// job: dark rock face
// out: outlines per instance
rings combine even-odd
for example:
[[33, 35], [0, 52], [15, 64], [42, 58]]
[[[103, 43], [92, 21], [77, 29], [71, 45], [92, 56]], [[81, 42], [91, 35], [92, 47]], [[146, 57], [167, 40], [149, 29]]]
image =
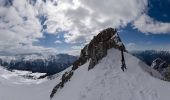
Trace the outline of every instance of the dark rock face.
[[73, 69], [72, 71], [66, 72], [62, 75], [61, 82], [56, 85], [53, 89], [50, 95], [50, 98], [53, 98], [54, 94], [56, 93], [59, 88], [63, 88], [65, 83], [69, 81], [70, 81], [70, 80], [73, 75]]
[[96, 36], [94, 36], [94, 37], [89, 44], [84, 47], [81, 51], [80, 58], [73, 64], [73, 68], [72, 69], [74, 70], [78, 68], [78, 66], [82, 65], [88, 60], [90, 60], [89, 69], [93, 68], [98, 62], [100, 60], [105, 56], [107, 55], [107, 50], [111, 48], [115, 48], [121, 50], [122, 48], [125, 52], [126, 51], [125, 47], [122, 43], [117, 33], [117, 30], [112, 28], [108, 28], [102, 31]]

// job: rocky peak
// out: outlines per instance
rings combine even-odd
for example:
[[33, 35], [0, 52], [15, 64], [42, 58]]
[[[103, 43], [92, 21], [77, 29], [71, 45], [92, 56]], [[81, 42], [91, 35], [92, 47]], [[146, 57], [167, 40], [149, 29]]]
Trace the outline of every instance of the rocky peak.
[[58, 90], [59, 89], [63, 88], [65, 84], [66, 83], [70, 80], [74, 73], [74, 69], [75, 70], [80, 66], [84, 64], [89, 60], [90, 60], [90, 63], [88, 68], [89, 70], [93, 68], [98, 62], [100, 60], [107, 55], [107, 50], [111, 48], [115, 48], [121, 50], [126, 51], [125, 47], [121, 41], [118, 34], [116, 29], [110, 28], [108, 28], [102, 31], [96, 36], [94, 36], [94, 37], [89, 44], [86, 45], [81, 51], [79, 59], [73, 63], [73, 65], [72, 70], [68, 71], [65, 72], [62, 76], [61, 80], [53, 89], [50, 95], [51, 100], [52, 99], [54, 95]]
[[121, 40], [116, 29], [110, 28], [108, 28], [102, 31], [96, 36], [94, 36], [94, 37], [89, 44], [86, 45], [81, 51], [80, 58], [73, 64], [73, 68], [72, 69], [74, 70], [78, 68], [78, 66], [82, 65], [88, 60], [90, 60], [89, 69], [93, 68], [98, 62], [100, 60], [105, 56], [107, 55], [107, 50], [111, 48], [115, 48], [121, 50], [122, 48], [125, 52], [126, 51], [125, 47], [121, 41]]

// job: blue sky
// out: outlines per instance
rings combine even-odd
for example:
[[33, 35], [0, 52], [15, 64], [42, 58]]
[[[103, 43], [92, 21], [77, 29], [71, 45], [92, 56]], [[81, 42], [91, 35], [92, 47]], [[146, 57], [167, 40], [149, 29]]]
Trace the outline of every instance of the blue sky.
[[[141, 50], [156, 49], [169, 50], [170, 48], [170, 35], [169, 33], [161, 34], [151, 34], [153, 33], [144, 34], [136, 29], [132, 29], [134, 28], [130, 25], [129, 25], [121, 30], [123, 31], [119, 33], [121, 37], [123, 42], [127, 45], [129, 43], [135, 43], [134, 47], [129, 50]], [[158, 21], [165, 22], [170, 22], [170, 0], [149, 0], [148, 10], [147, 14], [151, 17]]]
[[[56, 34], [49, 34], [45, 32], [42, 34], [44, 34], [44, 38], [40, 38], [36, 43], [35, 41], [35, 45], [41, 45], [39, 46], [50, 47], [58, 49], [56, 50], [63, 52], [61, 51], [70, 50], [68, 49], [72, 48], [72, 46], [78, 45], [79, 46], [82, 44], [78, 43], [70, 43], [72, 44], [64, 42], [64, 33], [66, 32], [60, 32]], [[57, 42], [56, 44], [56, 41], [61, 41], [59, 43]]]
[[[134, 28], [130, 25], [128, 25], [128, 26], [122, 29], [119, 33], [120, 36], [124, 44], [126, 45], [127, 49], [132, 50], [169, 50], [170, 46], [170, 34], [144, 34], [136, 29], [132, 29]], [[134, 45], [129, 45], [132, 44]]]
[[75, 55], [78, 55], [81, 49], [86, 44], [96, 35], [102, 30], [109, 27], [118, 28], [121, 40], [122, 40], [128, 50], [140, 50], [157, 49], [170, 50], [170, 0], [107, 0], [107, 3], [103, 0], [47, 0], [46, 2], [42, 0], [0, 0], [0, 55], [5, 53], [10, 54], [27, 53], [44, 52], [67, 53]]
[[149, 8], [148, 11], [148, 15], [159, 21], [166, 22], [170, 22], [170, 11], [169, 13], [170, 5], [170, 0], [149, 0], [149, 6], [148, 4]]

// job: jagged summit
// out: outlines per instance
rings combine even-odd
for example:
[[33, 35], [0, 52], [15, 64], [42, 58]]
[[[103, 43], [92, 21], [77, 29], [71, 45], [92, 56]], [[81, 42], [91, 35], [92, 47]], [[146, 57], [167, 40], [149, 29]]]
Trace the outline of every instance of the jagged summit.
[[118, 34], [116, 29], [110, 28], [108, 28], [102, 31], [96, 36], [94, 36], [94, 37], [89, 44], [86, 45], [81, 51], [79, 59], [73, 63], [73, 65], [72, 70], [68, 71], [67, 71], [62, 75], [61, 80], [54, 88], [50, 96], [52, 99], [54, 95], [58, 90], [59, 88], [63, 88], [65, 84], [66, 83], [70, 80], [73, 75], [75, 70], [80, 66], [84, 64], [89, 60], [90, 61], [88, 66], [88, 70], [92, 69], [101, 59], [107, 55], [107, 51], [112, 48], [120, 50], [126, 51], [125, 47], [121, 41], [121, 40]]
[[121, 40], [116, 29], [111, 28], [107, 28], [102, 31], [96, 36], [94, 36], [94, 37], [89, 44], [86, 45], [81, 51], [80, 57], [73, 65], [73, 70], [77, 69], [78, 67], [78, 66], [82, 65], [90, 59], [89, 69], [93, 68], [98, 62], [100, 60], [105, 56], [107, 55], [107, 50], [111, 48], [122, 49], [125, 51], [126, 51], [125, 47], [121, 41]]

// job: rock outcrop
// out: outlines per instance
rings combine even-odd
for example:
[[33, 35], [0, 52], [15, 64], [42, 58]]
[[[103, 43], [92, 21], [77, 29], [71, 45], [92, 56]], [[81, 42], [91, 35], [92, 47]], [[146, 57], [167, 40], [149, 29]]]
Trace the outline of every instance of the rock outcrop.
[[162, 75], [163, 78], [162, 79], [166, 81], [170, 81], [170, 65], [168, 65], [168, 63], [160, 58], [155, 59], [152, 63], [151, 68], [152, 68]]
[[80, 58], [73, 64], [73, 68], [72, 69], [74, 70], [78, 68], [78, 66], [82, 65], [86, 62], [88, 61], [86, 60], [90, 60], [89, 69], [93, 68], [98, 62], [100, 60], [105, 56], [107, 55], [107, 50], [111, 48], [115, 48], [121, 50], [122, 48], [125, 52], [126, 51], [125, 47], [121, 41], [121, 39], [120, 39], [116, 29], [110, 28], [108, 28], [102, 31], [96, 36], [94, 36], [94, 37], [89, 44], [86, 45], [81, 51]]
[[164, 69], [168, 67], [168, 65], [165, 60], [164, 62], [162, 59], [158, 58], [156, 59], [152, 62], [152, 63], [151, 67], [161, 73], [163, 73]]

